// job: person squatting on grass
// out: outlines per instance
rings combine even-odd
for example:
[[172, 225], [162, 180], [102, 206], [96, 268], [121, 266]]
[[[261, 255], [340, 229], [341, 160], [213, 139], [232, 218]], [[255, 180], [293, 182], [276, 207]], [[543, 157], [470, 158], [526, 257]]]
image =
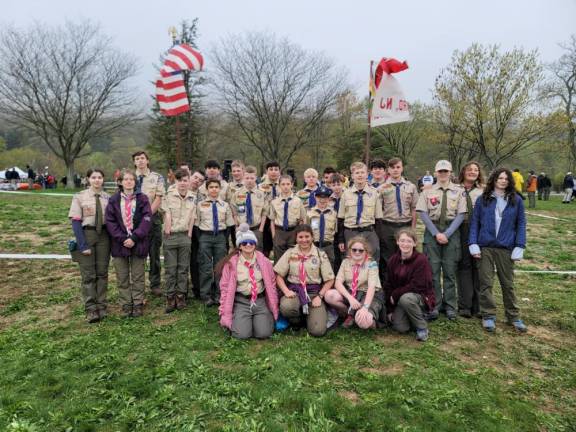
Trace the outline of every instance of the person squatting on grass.
[[426, 314], [435, 309], [435, 293], [432, 276], [432, 270], [426, 255], [416, 251], [416, 245], [418, 241], [417, 235], [412, 229], [404, 228], [395, 233], [398, 249], [389, 259], [387, 269], [387, 276], [384, 286], [389, 320], [395, 330], [401, 333], [407, 332], [411, 329], [415, 329], [417, 341], [426, 341], [428, 337], [428, 328]]
[[374, 328], [379, 317], [383, 306], [383, 294], [379, 277], [379, 269], [378, 262], [372, 259], [370, 247], [366, 239], [359, 236], [350, 240], [347, 247], [348, 257], [343, 260], [334, 284], [334, 288], [327, 291], [325, 298], [326, 303], [335, 308], [339, 316], [344, 320], [343, 327], [350, 328], [355, 323], [361, 329]]
[[496, 311], [496, 306], [493, 295], [494, 267], [501, 286], [506, 317], [509, 324], [514, 326], [519, 332], [526, 332], [527, 328], [519, 316], [519, 310], [514, 289], [514, 261], [522, 260], [526, 242], [526, 220], [523, 200], [515, 193], [514, 179], [511, 171], [506, 168], [498, 168], [491, 173], [482, 196], [478, 199], [474, 208], [470, 226], [469, 245], [470, 254], [479, 261], [479, 282], [480, 286], [479, 299], [480, 312], [482, 316], [482, 324], [485, 330], [491, 332], [495, 331]]
[[110, 196], [102, 190], [104, 175], [103, 171], [99, 169], [89, 169], [86, 175], [89, 183], [89, 188], [78, 193], [74, 194], [68, 216], [71, 221], [76, 241], [76, 247], [71, 252], [72, 260], [79, 264], [82, 280], [81, 289], [87, 322], [91, 323], [98, 322], [107, 315], [107, 302], [108, 270], [110, 258], [110, 239], [105, 226], [105, 214]]
[[261, 252], [256, 250], [258, 239], [246, 223], [242, 223], [236, 233], [236, 249], [230, 254], [218, 263], [215, 271], [220, 277], [220, 305], [219, 309], [220, 325], [224, 328], [230, 330], [233, 337], [240, 339], [256, 338], [263, 339], [270, 337], [273, 333], [278, 314], [278, 296], [276, 286], [276, 278], [271, 261]]
[[310, 335], [318, 337], [323, 336], [327, 329], [327, 311], [323, 300], [325, 293], [334, 285], [334, 274], [326, 253], [316, 247], [313, 243], [313, 231], [309, 225], [300, 225], [295, 228], [296, 246], [286, 251], [274, 267], [277, 277], [277, 285], [283, 294], [280, 300], [280, 310], [283, 316], [293, 325], [298, 327], [305, 316], [307, 329]]
[[136, 178], [134, 171], [127, 169], [122, 171], [118, 179], [121, 189], [111, 197], [106, 212], [106, 226], [111, 238], [111, 249], [116, 275], [121, 306], [124, 317], [139, 317], [143, 315], [145, 288], [145, 265], [150, 246], [150, 232], [152, 228], [152, 211], [147, 195], [142, 192], [135, 192]]

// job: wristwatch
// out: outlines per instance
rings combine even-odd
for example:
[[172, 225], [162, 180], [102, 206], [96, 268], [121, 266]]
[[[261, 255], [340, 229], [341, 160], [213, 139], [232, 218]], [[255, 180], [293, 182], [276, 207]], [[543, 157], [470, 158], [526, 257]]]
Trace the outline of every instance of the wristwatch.
[[371, 305], [367, 304], [363, 304], [363, 307], [367, 309], [369, 309], [369, 306]]

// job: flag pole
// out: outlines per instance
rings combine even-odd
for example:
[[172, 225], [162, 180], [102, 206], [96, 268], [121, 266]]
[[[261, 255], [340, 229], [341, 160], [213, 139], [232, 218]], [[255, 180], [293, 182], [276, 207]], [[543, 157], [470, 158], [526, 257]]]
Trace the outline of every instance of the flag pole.
[[[180, 114], [177, 114], [175, 120], [175, 134], [176, 156], [176, 162], [178, 169], [182, 163], [181, 151], [180, 134]], [[173, 47], [178, 44], [177, 37], [177, 29], [173, 26], [171, 26], [168, 31], [172, 38], [172, 45]]]
[[372, 93], [371, 89], [373, 77], [373, 60], [371, 60], [370, 63], [369, 91], [368, 108], [367, 130], [366, 133], [365, 146], [364, 159], [367, 166], [369, 165], [370, 160], [371, 138], [371, 123], [372, 101]]

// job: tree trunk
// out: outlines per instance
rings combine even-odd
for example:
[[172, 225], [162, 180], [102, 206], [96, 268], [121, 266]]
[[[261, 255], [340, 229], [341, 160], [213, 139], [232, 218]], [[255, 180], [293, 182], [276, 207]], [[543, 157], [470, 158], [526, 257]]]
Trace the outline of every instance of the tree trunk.
[[66, 161], [66, 169], [67, 183], [66, 188], [69, 189], [74, 189], [74, 173], [75, 175], [74, 168], [74, 160], [70, 161]]

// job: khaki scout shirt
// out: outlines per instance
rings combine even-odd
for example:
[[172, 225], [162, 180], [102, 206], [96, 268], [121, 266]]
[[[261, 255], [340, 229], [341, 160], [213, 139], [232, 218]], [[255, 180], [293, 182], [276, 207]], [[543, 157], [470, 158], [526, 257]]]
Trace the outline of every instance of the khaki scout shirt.
[[[227, 201], [229, 184], [223, 179], [220, 179], [220, 183], [221, 187], [219, 194], [219, 198], [223, 201]], [[208, 198], [208, 196], [206, 186], [206, 182], [204, 182], [199, 188], [198, 190], [199, 200], [204, 200]]]
[[230, 203], [235, 193], [239, 190], [244, 187], [243, 183], [241, 182], [231, 181], [233, 182], [228, 183], [227, 193], [227, 197], [226, 202]]
[[240, 254], [237, 265], [237, 291], [246, 296], [250, 296], [252, 287], [251, 281], [249, 275], [249, 271], [244, 262], [248, 262], [249, 264], [254, 266], [254, 273], [257, 284], [257, 289], [258, 295], [264, 291], [263, 277], [262, 276], [261, 270], [256, 260], [255, 254], [252, 259], [248, 261]]
[[[198, 202], [196, 206], [197, 212], [195, 225], [198, 226], [201, 231], [213, 231], [213, 225], [212, 200], [207, 199]], [[218, 222], [218, 230], [221, 231], [235, 225], [230, 207], [228, 203], [220, 199], [217, 200]]]
[[[477, 200], [483, 194], [484, 190], [483, 188], [478, 187], [474, 187], [468, 191], [468, 196], [469, 194], [472, 204], [472, 209], [474, 208]], [[466, 203], [467, 210], [468, 210], [466, 197], [467, 193], [466, 190], [462, 184], [461, 186], [463, 190], [463, 196]], [[465, 220], [471, 219], [472, 215], [473, 214], [468, 214], [468, 211], [465, 216]]]
[[412, 212], [415, 210], [418, 199], [418, 194], [417, 187], [412, 183], [403, 178], [397, 183], [400, 183], [400, 200], [403, 213], [399, 215], [396, 192], [396, 182], [390, 177], [381, 185], [378, 190], [381, 196], [383, 208], [383, 219], [390, 222], [401, 223], [411, 222], [412, 218]]
[[193, 224], [196, 216], [196, 207], [195, 200], [191, 192], [187, 191], [186, 195], [183, 198], [178, 191], [175, 189], [168, 192], [163, 198], [162, 205], [162, 209], [165, 214], [170, 215], [172, 224], [171, 227], [171, 232], [187, 232], [191, 224]]
[[[334, 279], [334, 274], [328, 258], [325, 252], [312, 245], [307, 259], [304, 266], [306, 274], [306, 284], [320, 284]], [[299, 256], [303, 254], [300, 251], [299, 246], [295, 246], [284, 253], [274, 267], [275, 272], [286, 279], [289, 283], [300, 284], [299, 273], [299, 269], [300, 261]]]
[[[368, 290], [368, 286], [371, 285], [375, 287], [375, 291], [382, 290], [379, 275], [379, 271], [378, 262], [371, 260], [363, 263], [360, 269], [358, 279], [358, 291], [366, 292]], [[353, 275], [354, 260], [347, 258], [342, 262], [336, 279], [341, 280], [348, 290], [351, 291]]]
[[273, 186], [275, 186], [276, 190], [276, 197], [280, 196], [280, 190], [279, 183], [270, 181], [267, 177], [258, 185], [258, 189], [265, 193], [266, 195], [266, 199], [269, 203], [272, 199], [276, 198], [273, 195]]
[[363, 210], [361, 216], [359, 225], [356, 224], [356, 220], [358, 197], [358, 190], [355, 185], [343, 191], [340, 202], [338, 214], [338, 218], [344, 219], [344, 226], [348, 228], [362, 228], [374, 225], [376, 219], [382, 219], [382, 203], [378, 191], [367, 184], [363, 189]]
[[289, 200], [288, 211], [288, 223], [289, 227], [293, 227], [306, 219], [306, 211], [302, 201], [293, 194], [290, 197], [286, 198], [280, 196], [271, 201], [269, 209], [269, 218], [276, 225], [283, 226], [284, 210], [284, 203], [287, 199]]
[[230, 202], [233, 214], [238, 220], [238, 224], [247, 222], [247, 214], [246, 201], [248, 192], [251, 192], [251, 198], [253, 217], [252, 227], [260, 225], [262, 219], [266, 217], [268, 210], [268, 206], [264, 192], [255, 188], [249, 191], [246, 187], [242, 186], [242, 188], [238, 189], [233, 195]]
[[337, 230], [337, 213], [331, 206], [323, 210], [319, 209], [317, 206], [307, 211], [306, 224], [311, 225], [314, 235], [314, 241], [319, 243], [320, 237], [320, 215], [324, 213], [325, 226], [324, 237], [324, 242], [334, 242], [335, 234]]
[[309, 208], [309, 199], [310, 195], [318, 189], [318, 187], [311, 189], [307, 187], [303, 189], [302, 189], [297, 192], [296, 191], [296, 196], [303, 202], [304, 206], [308, 211]]
[[[429, 215], [431, 220], [436, 222], [440, 219], [442, 204], [443, 190], [437, 182], [428, 189], [423, 190], [419, 197], [416, 208], [417, 211], [427, 212]], [[453, 220], [456, 216], [458, 214], [467, 212], [466, 201], [463, 195], [463, 190], [460, 186], [450, 182], [447, 187], [447, 198], [448, 200], [446, 214], [446, 220], [449, 221]]]
[[136, 184], [138, 184], [140, 175], [144, 176], [143, 177], [141, 188], [141, 192], [143, 192], [148, 198], [151, 206], [157, 196], [161, 197], [165, 195], [165, 184], [163, 176], [155, 172], [149, 171], [151, 170], [147, 169], [141, 172], [136, 169]]
[[[68, 217], [74, 220], [78, 220], [82, 221], [82, 226], [95, 226], [96, 222], [96, 200], [95, 193], [92, 188], [90, 188], [73, 195], [71, 206], [69, 212]], [[100, 203], [102, 210], [102, 226], [105, 222], [105, 212], [110, 196], [106, 192], [102, 191], [100, 194]]]

